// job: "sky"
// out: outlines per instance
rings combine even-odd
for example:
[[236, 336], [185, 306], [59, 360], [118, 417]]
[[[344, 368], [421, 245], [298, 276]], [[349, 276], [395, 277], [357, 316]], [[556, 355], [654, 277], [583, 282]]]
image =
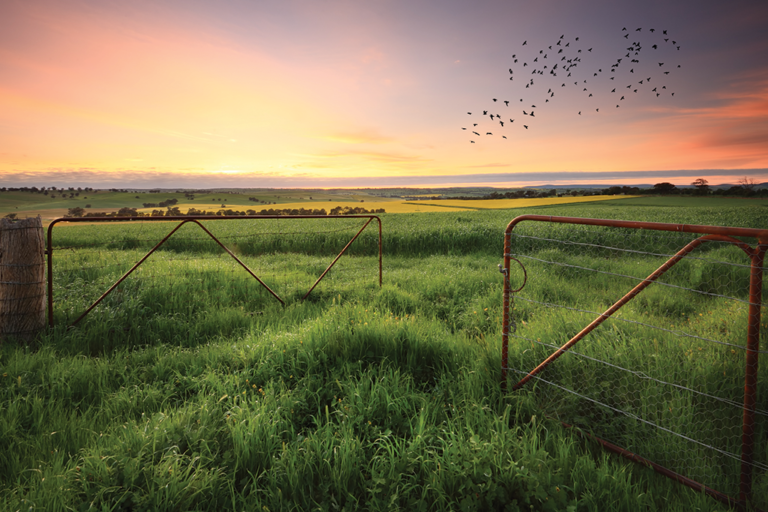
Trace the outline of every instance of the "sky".
[[513, 187], [546, 184], [650, 184], [667, 181], [683, 186], [703, 177], [712, 184], [735, 183], [744, 177], [768, 182], [768, 3], [763, 0], [592, 0], [486, 1], [420, 0], [218, 0], [96, 0], [3, 0], [0, 4], [0, 186], [79, 186], [131, 188], [471, 186]]

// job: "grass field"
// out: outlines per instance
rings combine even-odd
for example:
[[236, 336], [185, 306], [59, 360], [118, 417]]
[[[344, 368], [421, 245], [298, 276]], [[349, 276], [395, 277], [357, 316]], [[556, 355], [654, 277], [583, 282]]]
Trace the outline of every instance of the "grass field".
[[[539, 387], [506, 394], [499, 387], [500, 347], [502, 230], [514, 216], [527, 213], [754, 227], [768, 226], [768, 211], [758, 202], [719, 203], [639, 198], [529, 207], [512, 211], [494, 210], [382, 215], [384, 238], [384, 287], [376, 285], [376, 237], [365, 233], [340, 262], [339, 278], [321, 284], [307, 302], [288, 288], [286, 308], [223, 265], [230, 260], [192, 229], [151, 258], [145, 279], [131, 280], [73, 330], [63, 325], [83, 308], [83, 297], [95, 295], [121, 271], [170, 229], [167, 223], [139, 225], [58, 225], [53, 233], [58, 269], [54, 288], [56, 326], [30, 345], [2, 344], [0, 354], [0, 510], [398, 510], [725, 510], [720, 503], [602, 450], [544, 415], [556, 409]], [[267, 269], [266, 276], [290, 276], [290, 282], [310, 283], [347, 240], [351, 226], [333, 230], [317, 221], [256, 229], [239, 220], [205, 224], [251, 266]], [[658, 325], [685, 324], [694, 332], [705, 332], [735, 318], [735, 311], [714, 301], [694, 302], [689, 296], [654, 292], [627, 313]], [[631, 349], [619, 348], [626, 360], [649, 365], [650, 353], [666, 356], [674, 368], [689, 367], [713, 386], [730, 381], [705, 370], [719, 353], [681, 346], [678, 338], [651, 340], [635, 328], [613, 336], [595, 335], [595, 348], [611, 354], [616, 338], [632, 340]], [[584, 278], [573, 272], [552, 273], [532, 263], [527, 293], [539, 300], [550, 300], [554, 289], [587, 310], [601, 307], [624, 291], [617, 280]], [[518, 302], [519, 335], [558, 344], [571, 317], [546, 316]], [[613, 270], [629, 273], [644, 265], [636, 258], [611, 262]], [[522, 343], [511, 347], [512, 358], [528, 365], [533, 354]], [[691, 269], [672, 277], [688, 287], [700, 285]], [[719, 461], [704, 459], [702, 471], [717, 476]], [[533, 255], [555, 257], [552, 247], [530, 247]], [[760, 373], [760, 397], [768, 396], [765, 364]], [[680, 404], [679, 418], [685, 418], [697, 404]], [[655, 447], [657, 457], [672, 449], [663, 439]], [[764, 474], [759, 474], [758, 489], [768, 489]], [[739, 272], [728, 283], [737, 294]], [[654, 387], [638, 389], [642, 396], [652, 396]], [[597, 253], [574, 256], [604, 261]], [[675, 342], [674, 358], [664, 350]], [[646, 251], [655, 248], [642, 238]]]

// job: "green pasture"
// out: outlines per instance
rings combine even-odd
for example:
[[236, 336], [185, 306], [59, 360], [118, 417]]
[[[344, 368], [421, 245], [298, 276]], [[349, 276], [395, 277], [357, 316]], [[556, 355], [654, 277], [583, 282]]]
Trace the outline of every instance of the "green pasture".
[[[382, 198], [360, 190], [350, 191], [333, 191], [329, 192], [318, 190], [239, 189], [230, 191], [220, 191], [193, 195], [193, 200], [186, 196], [184, 192], [166, 191], [156, 193], [144, 192], [115, 192], [104, 190], [85, 192], [81, 191], [73, 198], [69, 198], [70, 190], [63, 194], [57, 191], [52, 191], [47, 195], [36, 193], [16, 191], [0, 191], [0, 217], [14, 212], [20, 217], [41, 215], [48, 220], [66, 215], [68, 208], [91, 206], [86, 211], [116, 211], [123, 207], [142, 208], [144, 203], [158, 203], [171, 199], [177, 199], [179, 203], [202, 204], [225, 204], [229, 207], [244, 207], [260, 210], [271, 204], [328, 202], [330, 199], [336, 203], [358, 203], [362, 200], [382, 200]], [[251, 201], [252, 196], [259, 201]]]
[[757, 198], [719, 197], [699, 197], [653, 196], [638, 197], [626, 198], [617, 197], [616, 201], [607, 201], [603, 204], [611, 204], [629, 206], [682, 208], [699, 207], [732, 208], [738, 208], [746, 206], [757, 206], [768, 207], [768, 200]]
[[[384, 287], [378, 287], [376, 230], [368, 228], [305, 302], [301, 296], [361, 225], [360, 220], [205, 221], [205, 225], [287, 302], [283, 307], [197, 227], [187, 224], [74, 329], [65, 326], [175, 225], [165, 222], [56, 225], [53, 232], [55, 326], [27, 345], [6, 340], [0, 348], [0, 510], [511, 510], [593, 511], [614, 510], [727, 510], [721, 503], [608, 452], [560, 424], [558, 418], [627, 446], [650, 458], [733, 494], [735, 464], [726, 456], [643, 426], [618, 413], [611, 414], [540, 382], [514, 393], [500, 387], [502, 292], [502, 232], [512, 217], [525, 213], [751, 227], [768, 226], [768, 211], [757, 202], [718, 203], [711, 198], [683, 209], [674, 205], [634, 203], [635, 199], [522, 210], [383, 215]], [[541, 375], [619, 410], [637, 410], [675, 432], [727, 451], [737, 450], [742, 434], [730, 408], [709, 397], [736, 397], [743, 386], [744, 305], [718, 295], [743, 299], [749, 270], [741, 253], [721, 244], [706, 247], [664, 277], [667, 286], [651, 287], [578, 347], [586, 358], [564, 357]], [[510, 348], [510, 365], [528, 369], [592, 318], [585, 311], [602, 311], [627, 291], [631, 279], [614, 276], [644, 276], [658, 266], [658, 257], [686, 242], [677, 232], [660, 236], [628, 231], [610, 232], [530, 224], [520, 224], [513, 249], [525, 255], [528, 283], [511, 310], [517, 326]], [[768, 425], [762, 416], [757, 425], [756, 461], [768, 463]], [[768, 473], [755, 472], [755, 505], [767, 508]], [[659, 380], [704, 390], [708, 397], [665, 391]], [[768, 364], [759, 371], [759, 401], [768, 398]], [[550, 310], [533, 302], [570, 304], [576, 311]], [[593, 358], [637, 371], [632, 375], [594, 363]], [[592, 245], [550, 244], [545, 237]], [[598, 275], [578, 270], [586, 265], [606, 272]], [[618, 254], [609, 247], [630, 247], [636, 252]], [[715, 345], [700, 338], [716, 338], [732, 345]], [[520, 269], [513, 268], [512, 279], [519, 283]]]

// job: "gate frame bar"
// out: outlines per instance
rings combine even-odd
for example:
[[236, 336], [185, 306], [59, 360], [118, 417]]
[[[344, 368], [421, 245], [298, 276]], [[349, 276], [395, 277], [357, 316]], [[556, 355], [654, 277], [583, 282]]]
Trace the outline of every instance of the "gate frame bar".
[[[751, 501], [752, 485], [754, 438], [754, 417], [757, 400], [757, 381], [762, 293], [763, 266], [768, 245], [768, 230], [747, 228], [632, 221], [537, 215], [523, 215], [515, 218], [508, 224], [504, 234], [504, 270], [502, 344], [502, 363], [501, 386], [505, 391], [507, 383], [508, 359], [510, 287], [511, 233], [516, 225], [524, 221], [530, 221], [691, 233], [705, 235], [690, 242], [654, 272], [530, 372], [513, 387], [513, 391], [517, 390], [572, 346], [694, 249], [706, 241], [724, 241], [738, 246], [749, 256], [751, 261], [748, 324], [745, 371], [740, 488], [738, 501], [726, 495], [673, 472], [655, 463], [650, 464], [654, 470], [690, 487], [700, 490], [728, 505], [738, 504], [742, 508]], [[647, 459], [590, 435], [612, 451], [637, 462], [646, 463]], [[758, 244], [754, 248], [733, 237], [757, 238]]]
[[188, 222], [193, 222], [201, 228], [284, 306], [285, 302], [272, 290], [244, 263], [206, 228], [198, 221], [205, 220], [281, 219], [324, 219], [335, 218], [339, 219], [360, 218], [367, 218], [368, 220], [352, 239], [347, 244], [302, 298], [306, 298], [374, 218], [378, 221], [379, 276], [379, 286], [382, 287], [382, 227], [380, 218], [375, 215], [366, 215], [356, 214], [354, 215], [256, 215], [234, 216], [203, 215], [158, 217], [134, 217], [130, 216], [118, 217], [63, 217], [55, 219], [49, 224], [47, 232], [48, 307], [48, 326], [53, 328], [53, 252], [52, 235], [54, 225], [60, 222], [130, 222], [159, 221], [170, 222], [179, 221], [179, 224], [158, 243], [129, 270], [78, 317], [71, 325], [75, 325], [83, 318], [181, 227]]

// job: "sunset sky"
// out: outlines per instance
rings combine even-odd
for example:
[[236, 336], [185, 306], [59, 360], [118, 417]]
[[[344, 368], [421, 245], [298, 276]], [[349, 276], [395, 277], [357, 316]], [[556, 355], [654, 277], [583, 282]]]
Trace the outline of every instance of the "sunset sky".
[[[545, 184], [688, 183], [703, 176], [715, 185], [747, 177], [768, 182], [768, 2], [763, 0], [559, 1], [284, 0], [28, 1], [0, 1], [0, 186], [187, 187], [257, 187], [516, 186]], [[567, 51], [584, 48], [573, 77], [588, 79], [586, 86], [560, 87], [565, 73], [532, 75], [539, 49], [548, 50], [550, 67], [561, 35], [572, 44]], [[635, 40], [643, 44], [635, 65], [624, 59], [609, 83], [609, 69]], [[505, 128], [481, 113], [501, 113]], [[652, 76], [635, 94], [629, 85]], [[535, 120], [522, 114], [536, 103]], [[664, 92], [655, 97], [648, 84]]]

